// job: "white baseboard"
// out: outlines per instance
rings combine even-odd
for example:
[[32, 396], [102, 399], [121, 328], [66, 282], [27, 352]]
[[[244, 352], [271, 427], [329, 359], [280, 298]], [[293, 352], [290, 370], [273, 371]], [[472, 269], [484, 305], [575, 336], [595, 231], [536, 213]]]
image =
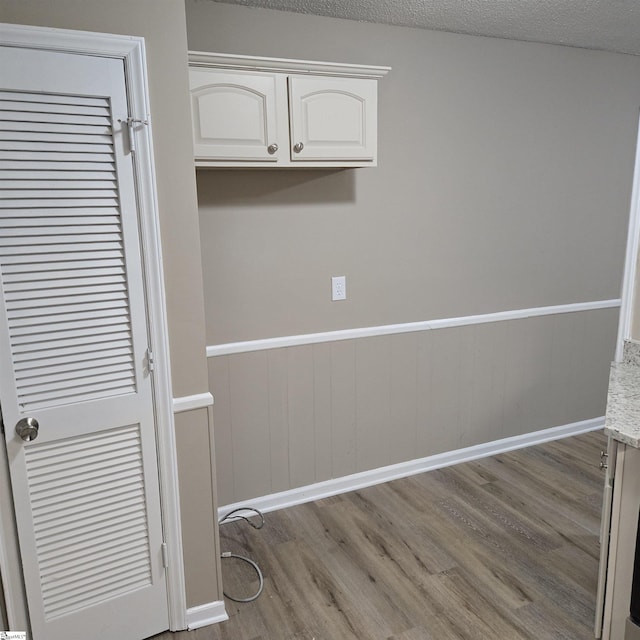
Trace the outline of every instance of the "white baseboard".
[[605, 416], [502, 439], [486, 443], [375, 469], [321, 482], [220, 507], [218, 511], [219, 519], [234, 509], [251, 507], [256, 508], [265, 513], [324, 498], [409, 476], [522, 448], [539, 444], [604, 428]]
[[226, 611], [224, 601], [216, 601], [187, 609], [186, 618], [187, 626], [189, 630], [193, 630], [199, 628], [228, 620], [228, 615]]

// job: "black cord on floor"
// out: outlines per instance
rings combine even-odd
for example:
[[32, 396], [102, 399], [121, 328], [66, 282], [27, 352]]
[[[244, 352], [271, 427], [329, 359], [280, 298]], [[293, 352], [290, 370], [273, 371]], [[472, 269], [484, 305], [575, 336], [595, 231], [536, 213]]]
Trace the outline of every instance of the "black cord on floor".
[[[264, 516], [258, 509], [247, 507], [241, 507], [233, 510], [228, 513], [219, 520], [219, 525], [242, 519], [255, 529], [261, 529], [264, 525]], [[244, 515], [234, 515], [243, 512], [247, 512], [247, 510], [260, 518], [260, 523], [256, 524]]]

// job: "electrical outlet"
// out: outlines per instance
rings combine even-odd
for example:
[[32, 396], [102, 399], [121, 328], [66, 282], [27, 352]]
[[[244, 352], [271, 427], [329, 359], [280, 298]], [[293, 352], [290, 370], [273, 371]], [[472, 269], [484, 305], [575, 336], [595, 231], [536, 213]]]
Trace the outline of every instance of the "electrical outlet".
[[346, 300], [346, 276], [333, 276], [332, 279], [332, 301]]

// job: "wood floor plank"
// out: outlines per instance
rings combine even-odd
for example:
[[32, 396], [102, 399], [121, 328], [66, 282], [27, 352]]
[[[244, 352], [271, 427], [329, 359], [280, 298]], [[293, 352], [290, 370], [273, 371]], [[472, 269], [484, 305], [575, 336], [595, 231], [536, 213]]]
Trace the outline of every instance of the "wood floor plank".
[[[261, 566], [265, 579], [263, 594], [253, 603], [239, 604], [226, 600], [229, 621], [190, 632], [162, 633], [153, 640], [591, 640], [599, 553], [599, 524], [603, 478], [597, 464], [607, 439], [599, 431], [399, 480], [265, 515], [265, 528], [256, 531], [240, 521], [221, 527], [221, 548], [253, 558]], [[249, 591], [257, 585], [251, 572], [223, 559], [224, 589]]]

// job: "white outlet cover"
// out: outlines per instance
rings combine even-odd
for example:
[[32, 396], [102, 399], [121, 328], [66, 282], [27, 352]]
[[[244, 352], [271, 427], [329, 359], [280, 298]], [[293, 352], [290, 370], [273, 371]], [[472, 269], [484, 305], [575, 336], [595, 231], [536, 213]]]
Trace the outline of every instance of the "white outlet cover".
[[346, 300], [346, 276], [333, 276], [332, 279], [332, 301]]

